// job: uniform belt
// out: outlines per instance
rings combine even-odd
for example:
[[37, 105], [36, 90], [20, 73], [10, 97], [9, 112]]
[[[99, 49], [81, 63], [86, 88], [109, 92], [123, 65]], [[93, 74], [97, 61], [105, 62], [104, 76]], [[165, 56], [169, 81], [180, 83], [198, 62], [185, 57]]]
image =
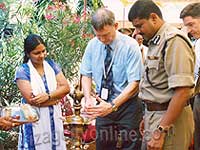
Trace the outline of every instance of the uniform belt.
[[[150, 111], [162, 111], [167, 110], [168, 106], [170, 101], [163, 103], [159, 103], [153, 102], [149, 100], [143, 100], [143, 101], [146, 105], [147, 110]], [[190, 103], [190, 101], [188, 100], [185, 106], [188, 106]]]

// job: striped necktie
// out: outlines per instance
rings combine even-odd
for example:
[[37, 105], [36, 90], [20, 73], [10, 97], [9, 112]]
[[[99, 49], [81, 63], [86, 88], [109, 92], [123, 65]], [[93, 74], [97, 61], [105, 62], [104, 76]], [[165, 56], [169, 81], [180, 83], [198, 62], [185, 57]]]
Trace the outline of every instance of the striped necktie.
[[104, 66], [105, 64], [104, 69], [105, 67], [104, 71], [106, 72], [104, 72], [106, 76], [103, 75], [102, 80], [102, 86], [100, 87], [108, 89], [108, 99], [107, 99], [108, 101], [113, 92], [113, 80], [112, 65], [112, 56], [111, 54], [112, 48], [108, 45], [105, 46], [106, 52], [106, 56], [104, 62]]

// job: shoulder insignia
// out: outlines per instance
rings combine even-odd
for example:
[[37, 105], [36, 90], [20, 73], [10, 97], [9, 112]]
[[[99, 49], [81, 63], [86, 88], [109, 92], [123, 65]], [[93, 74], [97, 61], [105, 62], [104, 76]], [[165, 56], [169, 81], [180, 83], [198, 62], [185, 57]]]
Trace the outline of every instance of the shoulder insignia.
[[151, 41], [154, 45], [158, 45], [160, 42], [160, 35], [158, 35], [154, 37]]

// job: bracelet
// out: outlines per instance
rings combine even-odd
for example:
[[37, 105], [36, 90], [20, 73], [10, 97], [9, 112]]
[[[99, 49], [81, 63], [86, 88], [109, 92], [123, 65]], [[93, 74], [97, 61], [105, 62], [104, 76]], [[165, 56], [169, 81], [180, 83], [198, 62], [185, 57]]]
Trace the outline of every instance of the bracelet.
[[61, 100], [55, 100], [55, 105], [58, 105], [60, 101]]
[[110, 104], [112, 105], [112, 112], [116, 112], [118, 109], [118, 108], [111, 100]]
[[159, 126], [158, 124], [157, 129], [159, 129], [160, 132], [168, 133], [169, 127], [168, 126], [164, 127], [160, 125]]

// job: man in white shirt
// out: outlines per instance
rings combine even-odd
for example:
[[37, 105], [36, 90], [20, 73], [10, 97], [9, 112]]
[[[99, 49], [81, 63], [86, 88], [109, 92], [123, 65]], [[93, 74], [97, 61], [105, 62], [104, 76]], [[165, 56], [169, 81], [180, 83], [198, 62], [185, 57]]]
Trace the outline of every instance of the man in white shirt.
[[143, 63], [144, 63], [147, 56], [148, 46], [147, 48], [144, 44], [143, 46], [143, 40], [144, 42], [143, 36], [141, 34], [137, 34], [135, 35], [134, 36], [134, 37], [138, 43], [140, 47], [142, 55]]
[[[199, 75], [198, 73], [200, 69], [200, 4], [199, 2], [197, 3], [193, 3], [188, 5], [181, 11], [180, 18], [184, 19], [183, 20], [184, 25], [187, 27], [188, 33], [189, 33], [197, 40], [195, 43], [195, 47], [196, 61], [195, 68], [194, 73], [195, 71], [195, 80], [197, 81]], [[200, 148], [200, 93], [195, 96], [195, 98], [193, 108], [194, 117], [195, 125], [194, 140], [195, 150], [199, 150]]]

